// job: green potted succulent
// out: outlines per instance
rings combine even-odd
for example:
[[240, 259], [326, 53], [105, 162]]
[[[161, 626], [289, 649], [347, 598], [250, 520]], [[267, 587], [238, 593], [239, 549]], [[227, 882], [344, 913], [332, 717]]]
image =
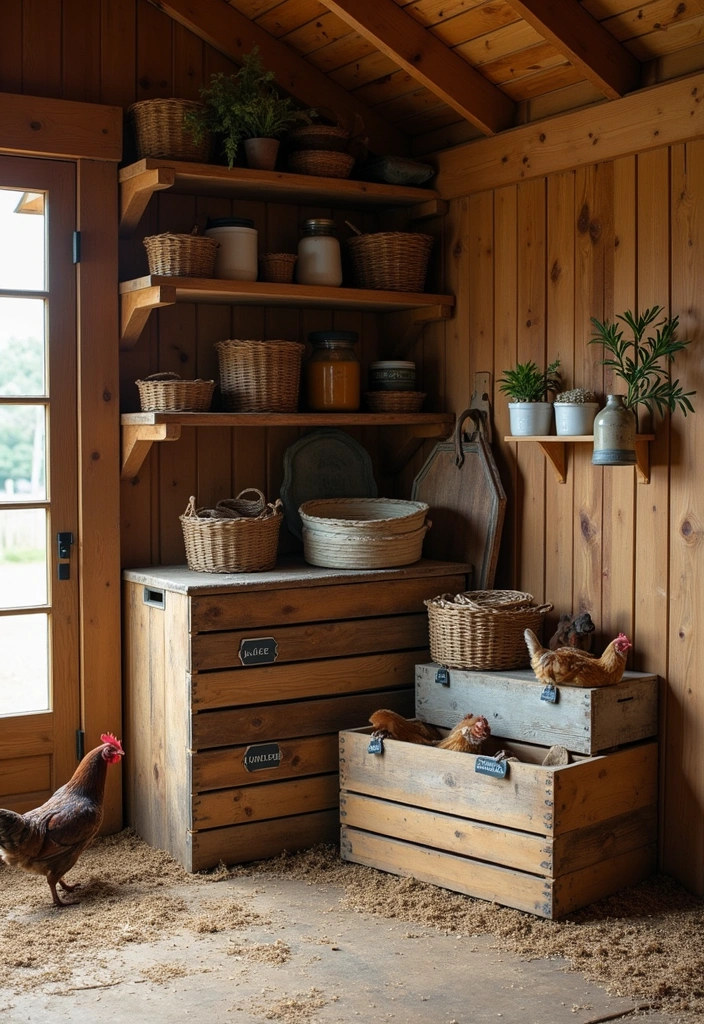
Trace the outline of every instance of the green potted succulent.
[[204, 108], [185, 115], [185, 122], [197, 141], [209, 132], [219, 140], [229, 168], [234, 166], [241, 144], [245, 149], [248, 165], [260, 169], [274, 169], [280, 138], [289, 127], [297, 123], [310, 123], [311, 112], [297, 109], [290, 98], [280, 96], [275, 86], [275, 74], [264, 67], [258, 48], [254, 47], [251, 52], [243, 55], [241, 66], [236, 74], [228, 75], [220, 72], [211, 76], [210, 84], [201, 87], [200, 92]]
[[575, 388], [555, 394], [554, 409], [556, 434], [560, 436], [582, 436], [592, 434], [594, 419], [598, 409], [598, 404], [594, 392], [585, 388]]
[[506, 370], [498, 382], [500, 391], [513, 400], [508, 403], [511, 432], [513, 436], [546, 436], [552, 432], [552, 404], [547, 399], [548, 393], [557, 390], [560, 385], [559, 367], [561, 360], [556, 359], [542, 372], [534, 361], [516, 364], [513, 368]]

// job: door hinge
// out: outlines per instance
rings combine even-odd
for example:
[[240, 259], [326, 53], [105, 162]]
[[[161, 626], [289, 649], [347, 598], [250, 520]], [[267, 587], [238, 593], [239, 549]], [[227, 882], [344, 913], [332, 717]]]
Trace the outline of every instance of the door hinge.
[[81, 232], [77, 230], [73, 232], [73, 263], [77, 264], [81, 262]]
[[71, 547], [74, 542], [74, 535], [70, 532], [57, 532], [57, 571], [58, 579], [61, 581], [70, 579], [70, 563]]
[[76, 731], [76, 757], [79, 762], [83, 759], [85, 752], [85, 733], [81, 728]]

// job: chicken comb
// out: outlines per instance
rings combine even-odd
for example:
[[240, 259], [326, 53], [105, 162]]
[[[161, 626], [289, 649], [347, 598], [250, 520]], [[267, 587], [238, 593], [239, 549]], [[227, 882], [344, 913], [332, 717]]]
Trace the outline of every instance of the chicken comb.
[[620, 641], [624, 641], [630, 645], [628, 646], [632, 646], [630, 641], [628, 637], [622, 632], [620, 632], [617, 639]]
[[112, 734], [106, 733], [101, 735], [100, 739], [102, 743], [110, 744], [118, 750], [123, 753], [124, 753], [120, 740]]

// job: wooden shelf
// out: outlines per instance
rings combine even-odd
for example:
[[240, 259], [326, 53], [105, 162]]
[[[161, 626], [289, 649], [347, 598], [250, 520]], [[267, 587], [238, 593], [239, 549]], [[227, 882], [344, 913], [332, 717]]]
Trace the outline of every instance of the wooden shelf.
[[455, 302], [454, 296], [304, 285], [215, 279], [186, 278], [152, 275], [120, 283], [121, 313], [121, 348], [132, 348], [136, 343], [153, 309], [179, 302], [343, 309], [394, 314], [409, 311], [411, 324], [420, 330], [425, 323], [449, 319]]
[[[552, 466], [559, 483], [564, 483], [566, 479], [566, 443], [593, 443], [593, 435], [552, 436], [517, 436], [509, 435], [504, 437], [504, 441], [511, 442], [533, 442], [537, 443]], [[636, 466], [638, 482], [648, 484], [650, 479], [649, 442], [654, 439], [654, 435], [650, 434], [636, 436]]]
[[122, 414], [122, 479], [129, 480], [136, 476], [154, 442], [176, 440], [180, 437], [182, 427], [249, 427], [398, 426], [410, 428], [410, 437], [401, 447], [388, 469], [389, 473], [398, 472], [427, 438], [444, 438], [450, 435], [456, 418], [450, 413], [422, 413], [412, 414], [390, 413], [235, 413], [141, 412]]
[[368, 208], [419, 207], [408, 212], [411, 219], [420, 219], [445, 212], [446, 206], [436, 191], [432, 189], [296, 174], [279, 171], [266, 171], [151, 159], [143, 159], [120, 170], [120, 236], [127, 237], [134, 231], [154, 192], [169, 189], [182, 193], [279, 202], [300, 203], [310, 206], [339, 204], [348, 207]]

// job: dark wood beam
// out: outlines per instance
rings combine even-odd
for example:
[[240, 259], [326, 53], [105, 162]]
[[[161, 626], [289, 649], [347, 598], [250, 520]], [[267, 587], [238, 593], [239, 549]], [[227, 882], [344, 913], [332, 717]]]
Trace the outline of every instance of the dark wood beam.
[[509, 0], [511, 7], [575, 66], [608, 98], [615, 99], [637, 89], [641, 84], [641, 66], [639, 61], [619, 42], [576, 0]]
[[307, 62], [289, 47], [270, 35], [223, 0], [150, 0], [155, 6], [226, 56], [239, 64], [243, 54], [258, 46], [264, 65], [275, 73], [277, 83], [292, 96], [310, 108], [324, 105], [353, 120], [355, 114], [361, 117], [371, 151], [382, 154], [408, 154], [410, 147], [409, 140], [391, 124]]
[[323, 0], [324, 4], [410, 75], [489, 136], [512, 126], [514, 122], [515, 107], [512, 101], [411, 16], [407, 14], [392, 0]]

